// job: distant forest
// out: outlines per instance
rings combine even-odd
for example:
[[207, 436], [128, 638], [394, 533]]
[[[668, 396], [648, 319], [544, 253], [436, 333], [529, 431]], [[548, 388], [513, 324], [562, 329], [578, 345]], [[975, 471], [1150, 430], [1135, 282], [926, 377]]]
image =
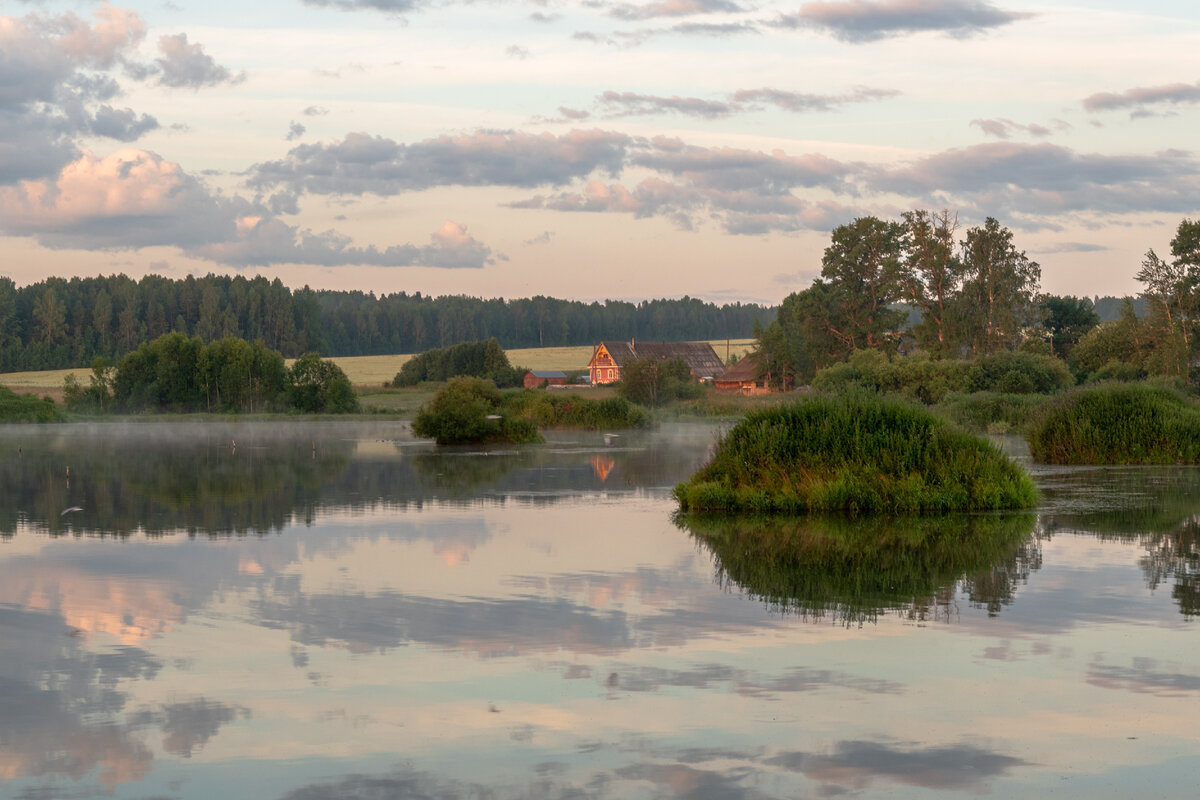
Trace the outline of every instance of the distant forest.
[[85, 367], [99, 356], [115, 361], [145, 343], [173, 330], [209, 342], [231, 336], [262, 344], [291, 358], [312, 350], [328, 357], [409, 353], [494, 337], [506, 348], [589, 345], [603, 339], [636, 339], [678, 341], [752, 337], [757, 323], [765, 325], [777, 317], [775, 307], [737, 303], [720, 306], [692, 298], [650, 300], [634, 303], [612, 300], [588, 303], [544, 297], [511, 300], [453, 296], [432, 297], [402, 292], [380, 296], [359, 291], [290, 290], [279, 280], [211, 275], [175, 280], [151, 274], [137, 281], [122, 275], [66, 279], [54, 278], [19, 288], [7, 277], [0, 277], [0, 372]]

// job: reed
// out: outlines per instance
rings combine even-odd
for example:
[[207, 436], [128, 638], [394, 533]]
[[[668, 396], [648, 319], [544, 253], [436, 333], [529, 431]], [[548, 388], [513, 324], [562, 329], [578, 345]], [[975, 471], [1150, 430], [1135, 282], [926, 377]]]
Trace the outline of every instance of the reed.
[[900, 514], [1031, 507], [1036, 501], [1037, 493], [1029, 476], [990, 442], [954, 428], [919, 406], [863, 393], [819, 397], [751, 413], [721, 439], [710, 462], [674, 491], [682, 510], [763, 513], [799, 513], [842, 510], [851, 512]]
[[1063, 395], [1048, 404], [1032, 423], [1027, 435], [1031, 454], [1035, 461], [1054, 464], [1200, 464], [1200, 406], [1177, 391], [1166, 387], [1141, 384], [1110, 383], [1078, 388]]

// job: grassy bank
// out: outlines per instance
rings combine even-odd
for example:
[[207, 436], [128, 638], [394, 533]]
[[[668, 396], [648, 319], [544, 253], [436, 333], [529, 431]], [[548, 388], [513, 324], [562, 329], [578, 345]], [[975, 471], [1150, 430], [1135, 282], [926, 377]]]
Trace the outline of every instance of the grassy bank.
[[1064, 394], [1047, 404], [1034, 421], [1027, 436], [1034, 461], [1058, 464], [1200, 464], [1200, 406], [1174, 390], [1150, 385], [1113, 383], [1080, 388]]
[[858, 393], [840, 397], [812, 397], [778, 407], [752, 412], [721, 440], [711, 461], [689, 480], [674, 489], [682, 510], [765, 513], [797, 513], [840, 510], [874, 513], [913, 513], [1030, 507], [1036, 502], [1036, 491], [1029, 476], [989, 442], [951, 427], [927, 410], [901, 401]]

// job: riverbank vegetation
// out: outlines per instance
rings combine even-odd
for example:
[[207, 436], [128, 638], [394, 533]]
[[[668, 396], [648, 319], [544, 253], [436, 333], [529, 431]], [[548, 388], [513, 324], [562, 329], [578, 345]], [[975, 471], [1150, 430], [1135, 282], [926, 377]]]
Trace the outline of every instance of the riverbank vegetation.
[[443, 348], [430, 349], [405, 362], [391, 382], [392, 387], [399, 388], [415, 386], [422, 382], [433, 381], [443, 381], [462, 376], [476, 377], [492, 381], [498, 388], [521, 386], [527, 370], [522, 367], [514, 367], [494, 336], [486, 341], [466, 342]]
[[682, 510], [763, 513], [798, 513], [839, 510], [868, 513], [913, 513], [1032, 507], [1037, 493], [1029, 476], [991, 443], [956, 429], [917, 405], [860, 393], [841, 396], [818, 396], [749, 414], [720, 440], [713, 458], [688, 481], [677, 486], [674, 492]]
[[1200, 405], [1168, 387], [1131, 384], [1104, 384], [1076, 389], [1046, 405], [1031, 427], [1028, 436], [1031, 454], [1036, 461], [1059, 464], [1200, 464]]
[[58, 406], [49, 400], [27, 395], [19, 395], [4, 387], [0, 386], [0, 423], [40, 423], [64, 421], [66, 417]]

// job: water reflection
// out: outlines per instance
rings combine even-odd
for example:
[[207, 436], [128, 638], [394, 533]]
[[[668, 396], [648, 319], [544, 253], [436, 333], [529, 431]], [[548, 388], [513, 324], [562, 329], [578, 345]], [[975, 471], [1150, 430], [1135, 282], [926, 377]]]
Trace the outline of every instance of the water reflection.
[[202, 425], [193, 430], [149, 426], [0, 430], [6, 538], [0, 540], [0, 798], [246, 796], [273, 798], [721, 798], [997, 796], [1178, 796], [1200, 767], [1192, 707], [1200, 695], [1193, 618], [1178, 596], [1195, 570], [1196, 532], [1192, 475], [1169, 471], [1044, 470], [1037, 475], [1047, 500], [1040, 513], [871, 522], [832, 518], [758, 524], [688, 519], [686, 536], [672, 521], [669, 488], [701, 462], [718, 432], [710, 426], [670, 426], [605, 443], [600, 435], [559, 433], [545, 446], [498, 451], [433, 449], [391, 423], [335, 425]]
[[441, 448], [412, 439], [405, 424], [396, 422], [358, 427], [325, 423], [184, 423], [110, 424], [0, 427], [0, 536], [11, 536], [22, 524], [47, 533], [127, 536], [136, 532], [158, 535], [180, 532], [196, 535], [265, 534], [279, 531], [295, 519], [309, 523], [321, 509], [364, 509], [380, 507], [420, 507], [428, 503], [526, 502], [545, 505], [584, 492], [638, 491], [671, 485], [693, 471], [711, 443], [712, 426], [679, 426], [639, 437], [631, 446], [610, 447], [601, 433], [550, 432], [548, 445], [504, 450]]
[[1045, 472], [1043, 478], [1051, 512], [1043, 515], [1042, 528], [1047, 535], [1068, 533], [1092, 536], [1104, 541], [1134, 542], [1146, 551], [1139, 561], [1148, 587], [1153, 590], [1170, 581], [1175, 581], [1170, 591], [1182, 614], [1188, 617], [1200, 616], [1200, 469], [1192, 467], [1156, 468], [1116, 468]]
[[874, 517], [819, 516], [779, 519], [753, 519], [707, 515], [677, 515], [676, 521], [714, 554], [719, 583], [741, 589], [783, 611], [820, 619], [828, 617], [845, 624], [862, 624], [887, 611], [896, 611], [911, 619], [923, 620], [951, 615], [960, 580], [971, 602], [995, 614], [1014, 599], [1016, 589], [1041, 562], [1037, 539], [1031, 538], [1037, 520], [1033, 514], [878, 518]]

